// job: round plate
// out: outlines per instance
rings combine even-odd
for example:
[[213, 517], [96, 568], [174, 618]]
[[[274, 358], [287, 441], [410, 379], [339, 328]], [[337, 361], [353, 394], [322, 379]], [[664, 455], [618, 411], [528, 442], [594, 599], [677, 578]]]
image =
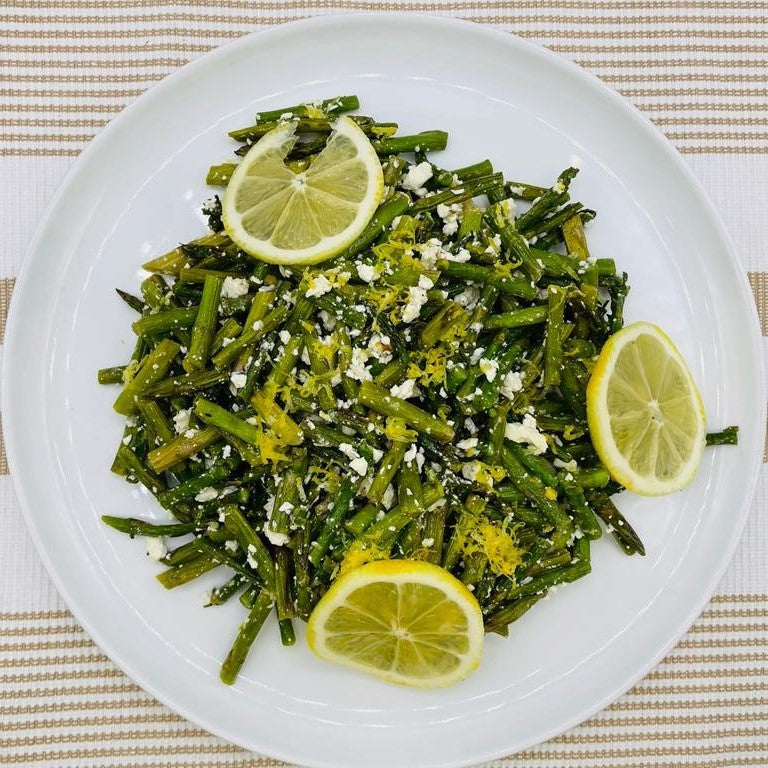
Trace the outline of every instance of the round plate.
[[[504, 33], [429, 16], [371, 15], [315, 18], [240, 40], [195, 62], [153, 88], [110, 124], [83, 153], [50, 206], [17, 283], [6, 340], [4, 394], [7, 449], [18, 496], [41, 556], [67, 603], [91, 636], [126, 673], [168, 706], [216, 734], [253, 750], [311, 766], [456, 766], [500, 756], [552, 737], [607, 705], [658, 662], [700, 612], [731, 558], [747, 513], [762, 449], [765, 422], [760, 340], [752, 299], [741, 267], [715, 212], [678, 154], [636, 111], [592, 77], [551, 53]], [[582, 167], [572, 193], [600, 213], [589, 234], [592, 254], [613, 257], [632, 280], [626, 318], [657, 321], [679, 345], [699, 383], [712, 428], [740, 424], [740, 447], [708, 451], [695, 484], [682, 494], [654, 500], [622, 495], [619, 504], [646, 543], [647, 557], [626, 558], [608, 536], [593, 547], [593, 574], [545, 601], [511, 629], [510, 638], [488, 637], [482, 666], [468, 680], [445, 691], [413, 691], [394, 687], [316, 660], [300, 638], [295, 649], [281, 648], [275, 626], [265, 626], [235, 687], [221, 685], [217, 672], [244, 612], [237, 602], [203, 610], [203, 594], [221, 575], [166, 593], [154, 579], [157, 566], [145, 558], [142, 545], [101, 525], [99, 515], [163, 516], [151, 497], [108, 472], [123, 422], [111, 409], [115, 389], [96, 385], [96, 368], [125, 362], [132, 350], [131, 313], [115, 296], [114, 287], [136, 290], [141, 262], [203, 232], [199, 206], [212, 192], [203, 182], [208, 165], [232, 156], [226, 131], [250, 123], [257, 110], [345, 93], [359, 93], [363, 112], [400, 123], [402, 133], [439, 127], [451, 131], [450, 149], [438, 158], [443, 167], [457, 167], [487, 157], [510, 178], [548, 184], [570, 163]]]

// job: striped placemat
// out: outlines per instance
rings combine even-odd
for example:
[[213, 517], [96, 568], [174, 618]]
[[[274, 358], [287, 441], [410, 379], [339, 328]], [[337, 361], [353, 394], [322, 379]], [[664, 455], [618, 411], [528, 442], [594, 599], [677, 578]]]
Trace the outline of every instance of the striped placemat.
[[[448, 14], [499, 27], [541, 43], [591, 70], [643, 110], [678, 147], [714, 201], [735, 240], [754, 291], [764, 336], [768, 333], [768, 19], [768, 1], [743, 0], [520, 0], [365, 2], [353, 0], [219, 0], [212, 2], [141, 0], [1, 0], [0, 5], [0, 189], [5, 230], [0, 242], [0, 339], [15, 278], [34, 226], [59, 181], [92, 135], [151, 84], [198, 55], [250, 31], [310, 15], [369, 10], [399, 10]], [[228, 768], [275, 766], [277, 762], [244, 752], [184, 721], [141, 691], [98, 650], [64, 607], [36, 555], [15, 502], [4, 453], [0, 450], [0, 765], [93, 768], [190, 766]], [[744, 540], [714, 599], [680, 644], [645, 680], [595, 718], [539, 747], [492, 764], [512, 768], [606, 768], [768, 766], [768, 477], [764, 470]]]

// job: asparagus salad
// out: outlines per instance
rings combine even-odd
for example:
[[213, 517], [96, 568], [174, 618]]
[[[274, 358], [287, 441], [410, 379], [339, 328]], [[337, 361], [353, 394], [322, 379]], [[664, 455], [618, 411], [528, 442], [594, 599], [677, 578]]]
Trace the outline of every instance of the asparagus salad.
[[207, 599], [210, 607], [239, 599], [245, 614], [220, 673], [225, 684], [234, 682], [261, 627], [274, 610], [282, 644], [295, 644], [294, 621], [308, 621], [307, 641], [318, 656], [400, 683], [425, 687], [452, 684], [479, 664], [484, 633], [508, 634], [512, 625], [555, 587], [590, 574], [590, 547], [606, 530], [627, 555], [644, 555], [643, 543], [612, 500], [624, 489], [651, 495], [677, 491], [692, 481], [706, 444], [736, 442], [736, 428], [707, 434], [702, 403], [684, 360], [660, 328], [643, 322], [622, 327], [628, 278], [611, 259], [590, 253], [584, 230], [596, 213], [570, 197], [577, 169], [566, 168], [549, 188], [507, 178], [487, 160], [448, 171], [436, 163], [449, 138], [440, 130], [397, 136], [397, 124], [354, 115], [359, 99], [347, 96], [260, 113], [252, 125], [231, 132], [239, 162], [211, 166], [206, 183], [226, 189], [205, 206], [211, 232], [146, 263], [140, 296], [117, 290], [134, 312], [135, 351], [127, 364], [99, 371], [99, 382], [121, 386], [113, 408], [127, 420], [111, 471], [145, 487], [174, 520], [165, 523], [105, 516], [105, 523], [133, 537], [147, 537], [147, 552], [166, 567], [156, 578], [170, 590], [212, 571], [221, 577]]

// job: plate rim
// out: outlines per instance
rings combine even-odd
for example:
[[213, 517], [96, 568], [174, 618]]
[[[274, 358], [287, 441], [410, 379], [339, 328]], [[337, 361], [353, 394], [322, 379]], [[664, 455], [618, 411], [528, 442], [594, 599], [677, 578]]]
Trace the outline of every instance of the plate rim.
[[[87, 143], [57, 187], [36, 227], [17, 276], [8, 314], [3, 349], [2, 388], [0, 392], [9, 475], [28, 531], [50, 578], [70, 611], [98, 647], [133, 681], [168, 708], [212, 734], [238, 745], [237, 736], [220, 727], [212, 728], [203, 717], [192, 713], [185, 704], [156, 685], [109, 645], [98, 626], [80, 613], [77, 596], [68, 591], [52, 564], [20, 479], [20, 466], [17, 462], [18, 433], [9, 393], [21, 303], [32, 261], [51, 218], [85, 163], [133, 113], [148, 98], [158, 97], [180, 79], [241, 47], [248, 47], [264, 36], [292, 35], [303, 28], [342, 25], [348, 21], [372, 23], [377, 19], [396, 20], [402, 23], [464, 28], [467, 33], [498, 40], [512, 49], [518, 47], [545, 60], [553, 67], [587, 81], [611, 101], [615, 108], [629, 113], [663, 155], [671, 162], [695, 195], [697, 205], [708, 214], [726, 249], [727, 261], [735, 273], [750, 320], [749, 341], [757, 363], [758, 389], [761, 398], [762, 423], [766, 422], [766, 374], [758, 314], [746, 274], [734, 243], [717, 210], [684, 158], [667, 137], [632, 103], [592, 73], [542, 45], [510, 32], [463, 19], [434, 14], [402, 11], [370, 11], [362, 12], [324, 14], [282, 23], [278, 26], [254, 31], [216, 47], [175, 70], [134, 98]], [[687, 612], [676, 622], [674, 631], [656, 654], [612, 686], [611, 692], [601, 697], [568, 720], [541, 731], [534, 738], [507, 748], [497, 748], [476, 752], [473, 761], [493, 760], [542, 743], [570, 729], [601, 711], [647, 675], [677, 644], [706, 606], [734, 557], [754, 501], [761, 463], [757, 458], [748, 481], [745, 502], [717, 565]], [[279, 759], [294, 763], [295, 755], [287, 748], [281, 751], [270, 749], [269, 754]], [[466, 758], [440, 763], [441, 768], [467, 766]], [[313, 761], [314, 765], [335, 768], [335, 764], [321, 758]]]

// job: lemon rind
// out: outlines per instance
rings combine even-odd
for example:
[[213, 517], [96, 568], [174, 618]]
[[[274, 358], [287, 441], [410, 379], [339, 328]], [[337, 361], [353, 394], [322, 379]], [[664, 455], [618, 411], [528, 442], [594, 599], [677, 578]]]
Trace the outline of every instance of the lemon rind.
[[[706, 444], [706, 423], [704, 407], [697, 387], [686, 361], [672, 341], [658, 326], [645, 322], [635, 322], [613, 335], [604, 346], [587, 387], [587, 417], [589, 429], [596, 452], [614, 480], [638, 495], [659, 496], [676, 492], [688, 486], [696, 476]], [[635, 472], [614, 442], [607, 405], [607, 387], [618, 355], [626, 344], [645, 334], [651, 335], [662, 343], [668, 353], [679, 365], [686, 377], [691, 398], [699, 417], [697, 434], [692, 442], [694, 449], [680, 472], [668, 481], [640, 475]]]
[[[418, 688], [433, 688], [449, 686], [463, 679], [476, 669], [481, 660], [484, 635], [482, 612], [476, 600], [466, 586], [442, 568], [428, 563], [398, 560], [388, 560], [369, 563], [351, 571], [334, 582], [310, 616], [307, 632], [307, 642], [312, 651], [319, 657], [351, 669], [367, 673], [385, 681]], [[452, 601], [461, 607], [467, 619], [469, 646], [467, 653], [460, 657], [461, 663], [451, 673], [437, 677], [423, 678], [412, 677], [366, 665], [330, 650], [325, 643], [325, 635], [322, 629], [333, 610], [344, 603], [348, 594], [374, 581], [384, 581], [395, 584], [418, 583], [438, 588]]]
[[355, 218], [347, 228], [338, 234], [322, 240], [319, 245], [306, 249], [294, 250], [274, 247], [269, 241], [255, 238], [245, 231], [240, 222], [240, 216], [234, 209], [234, 194], [230, 190], [236, 190], [252, 164], [269, 150], [282, 146], [294, 132], [294, 126], [290, 123], [275, 128], [254, 145], [237, 166], [230, 180], [222, 202], [222, 220], [226, 233], [238, 246], [252, 256], [267, 263], [293, 265], [319, 263], [336, 255], [353, 242], [369, 222], [381, 199], [384, 187], [383, 174], [379, 160], [375, 150], [363, 132], [351, 118], [344, 116], [336, 122], [335, 131], [353, 140], [360, 158], [364, 161], [366, 166], [375, 176], [358, 208]]

